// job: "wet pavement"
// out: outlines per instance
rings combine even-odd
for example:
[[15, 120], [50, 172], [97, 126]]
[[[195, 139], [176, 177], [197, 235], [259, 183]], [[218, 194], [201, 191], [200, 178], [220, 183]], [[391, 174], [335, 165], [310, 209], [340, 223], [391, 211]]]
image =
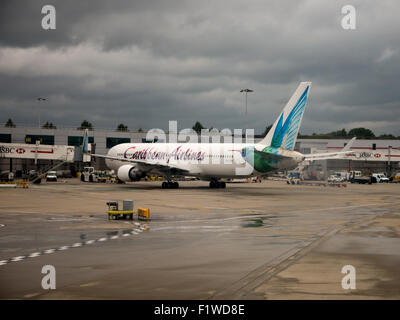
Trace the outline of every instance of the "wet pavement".
[[[399, 200], [400, 185], [350, 185], [346, 188], [334, 188], [287, 185], [283, 182], [267, 181], [260, 184], [228, 184], [227, 189], [208, 189], [206, 182], [183, 182], [179, 190], [161, 190], [159, 183], [143, 182], [126, 185], [88, 184], [68, 179], [65, 183], [45, 184], [27, 189], [0, 190], [0, 240], [0, 261], [7, 261], [0, 268], [0, 298], [56, 299], [70, 299], [103, 298], [114, 299], [202, 299], [227, 298], [231, 299], [352, 298], [400, 298], [398, 282], [400, 221]], [[118, 200], [133, 199], [135, 208], [150, 207], [152, 220], [148, 222], [124, 220], [108, 221], [105, 213], [107, 200]], [[358, 268], [358, 289], [351, 292], [341, 289], [341, 266], [352, 263]], [[48, 263], [56, 268], [57, 290], [48, 291], [41, 288], [41, 268]]]

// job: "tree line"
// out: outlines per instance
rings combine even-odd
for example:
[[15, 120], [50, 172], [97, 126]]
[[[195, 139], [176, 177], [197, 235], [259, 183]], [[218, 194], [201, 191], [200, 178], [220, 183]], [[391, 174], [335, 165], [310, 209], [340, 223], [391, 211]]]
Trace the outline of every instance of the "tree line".
[[[83, 120], [80, 125], [80, 126], [76, 128], [79, 130], [89, 129], [87, 130], [94, 130], [94, 125], [93, 127], [92, 123], [87, 120]], [[122, 123], [121, 123], [117, 126], [116, 131], [124, 132], [128, 132], [129, 131], [128, 126]], [[56, 129], [57, 127], [51, 122], [47, 121], [44, 125], [41, 126], [41, 128], [46, 129]], [[16, 128], [16, 124], [13, 122], [11, 118], [10, 118], [5, 122], [5, 127], [12, 128]], [[143, 128], [139, 128], [137, 132], [143, 132]]]
[[360, 127], [358, 128], [354, 128], [347, 131], [344, 129], [327, 133], [314, 133], [310, 135], [303, 135], [299, 133], [298, 138], [319, 139], [331, 139], [350, 138], [357, 137], [357, 139], [400, 139], [400, 136], [395, 136], [392, 134], [387, 134], [375, 135], [373, 131], [367, 128]]
[[[378, 136], [374, 134], [372, 130], [367, 128], [360, 127], [358, 128], [354, 128], [348, 131], [344, 129], [339, 130], [326, 133], [312, 133], [311, 135], [307, 135], [299, 133], [297, 138], [316, 139], [345, 139], [355, 137], [359, 139], [400, 139], [400, 136], [395, 136], [392, 134], [382, 134]], [[92, 123], [87, 120], [83, 120], [80, 126], [76, 129], [81, 130], [87, 129], [90, 130], [94, 129]], [[196, 133], [201, 134], [201, 130], [207, 128], [202, 125], [199, 121], [196, 121], [192, 128]], [[128, 132], [129, 130], [127, 125], [121, 123], [117, 126], [116, 131], [123, 132]], [[47, 121], [42, 127], [44, 129], [56, 129], [56, 126], [51, 122]], [[5, 127], [14, 128], [16, 127], [15, 123], [9, 118], [5, 124]], [[269, 132], [273, 125], [268, 125], [262, 134], [257, 136], [265, 136]], [[139, 128], [137, 132], [143, 132], [143, 128]], [[211, 126], [209, 130], [213, 129]]]

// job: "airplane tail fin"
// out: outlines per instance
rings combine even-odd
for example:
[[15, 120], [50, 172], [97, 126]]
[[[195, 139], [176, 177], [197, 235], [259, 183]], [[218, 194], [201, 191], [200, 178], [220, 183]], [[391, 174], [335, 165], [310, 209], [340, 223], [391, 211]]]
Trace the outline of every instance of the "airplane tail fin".
[[289, 150], [293, 150], [294, 148], [301, 122], [304, 112], [311, 87], [312, 82], [301, 82], [300, 84], [290, 99], [266, 136], [263, 140], [258, 143], [264, 147], [283, 148]]
[[89, 153], [88, 136], [88, 129], [85, 129], [84, 133], [82, 146], [82, 150], [84, 154], [88, 154]]
[[82, 149], [83, 157], [83, 162], [91, 162], [91, 156], [92, 146], [93, 145], [89, 144], [89, 140], [88, 129], [85, 129], [83, 137]]

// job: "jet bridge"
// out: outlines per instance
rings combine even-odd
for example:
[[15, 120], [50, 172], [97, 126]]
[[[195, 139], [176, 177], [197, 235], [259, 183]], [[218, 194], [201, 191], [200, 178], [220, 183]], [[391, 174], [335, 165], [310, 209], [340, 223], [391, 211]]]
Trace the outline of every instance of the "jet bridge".
[[38, 143], [36, 144], [28, 144], [6, 143], [0, 143], [0, 158], [21, 159], [35, 159], [35, 161], [40, 160], [56, 160], [66, 162], [74, 162], [74, 157], [75, 149], [73, 146], [59, 145], [43, 145]]

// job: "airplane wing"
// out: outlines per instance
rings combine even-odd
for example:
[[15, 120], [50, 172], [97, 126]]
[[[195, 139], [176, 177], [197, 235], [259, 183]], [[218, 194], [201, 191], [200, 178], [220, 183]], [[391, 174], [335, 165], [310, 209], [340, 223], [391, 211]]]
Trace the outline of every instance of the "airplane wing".
[[318, 153], [305, 155], [305, 159], [303, 160], [310, 161], [319, 160], [336, 159], [340, 159], [342, 155], [349, 153], [351, 148], [353, 144], [357, 137], [353, 137], [346, 145], [342, 150], [338, 152], [324, 153]]
[[113, 160], [122, 161], [130, 163], [140, 164], [146, 171], [156, 170], [163, 173], [167, 175], [187, 175], [189, 172], [189, 170], [167, 163], [167, 164], [154, 161], [135, 159], [128, 159], [120, 157], [115, 157], [106, 155], [92, 154], [91, 155], [91, 156]]

